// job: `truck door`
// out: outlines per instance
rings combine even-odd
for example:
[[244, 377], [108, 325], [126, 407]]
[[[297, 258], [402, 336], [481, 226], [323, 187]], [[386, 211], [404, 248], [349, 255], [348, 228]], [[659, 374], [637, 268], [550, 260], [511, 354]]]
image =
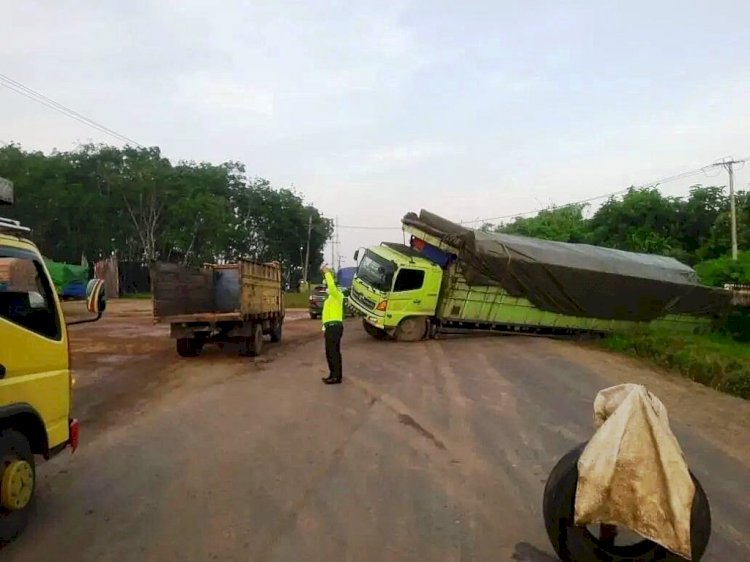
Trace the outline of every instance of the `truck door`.
[[387, 325], [398, 325], [402, 318], [409, 316], [434, 316], [437, 300], [437, 292], [430, 293], [426, 290], [428, 283], [425, 283], [430, 274], [422, 269], [404, 267], [399, 269], [394, 280], [393, 289], [389, 297], [387, 312]]
[[59, 310], [55, 292], [40, 258], [32, 252], [20, 249], [0, 247], [0, 407], [31, 407], [42, 419], [46, 427], [49, 445], [53, 447], [68, 440], [68, 419], [70, 408], [70, 386], [66, 331]]

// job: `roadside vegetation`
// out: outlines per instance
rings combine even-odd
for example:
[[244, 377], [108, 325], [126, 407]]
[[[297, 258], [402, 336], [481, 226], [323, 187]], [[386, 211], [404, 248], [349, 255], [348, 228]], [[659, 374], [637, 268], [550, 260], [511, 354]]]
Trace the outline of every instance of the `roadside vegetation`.
[[308, 305], [309, 294], [306, 292], [286, 292], [284, 295], [285, 309], [307, 309]]
[[[307, 292], [286, 292], [284, 295], [284, 303], [286, 309], [306, 309], [308, 305], [308, 300], [309, 296]], [[125, 294], [120, 298], [139, 300], [148, 300], [152, 298], [151, 293], [133, 293], [131, 294]]]
[[723, 392], [750, 400], [750, 344], [736, 341], [727, 334], [717, 333], [702, 335], [680, 335], [658, 331], [643, 331], [612, 335], [602, 340], [603, 346], [609, 350], [649, 360], [660, 366], [677, 372], [690, 379]]
[[323, 251], [334, 225], [292, 188], [279, 188], [247, 172], [243, 164], [238, 162], [211, 163], [184, 161], [172, 163], [155, 147], [145, 148], [84, 145], [74, 150], [45, 153], [25, 150], [16, 143], [0, 147], [0, 176], [15, 183], [16, 204], [3, 211], [3, 215], [18, 220], [32, 229], [31, 237], [48, 259], [77, 265], [85, 255], [89, 262], [116, 254], [120, 261], [147, 264], [155, 260], [198, 265], [247, 258], [265, 262], [279, 261], [287, 277], [285, 281], [294, 286], [302, 276], [303, 250], [310, 240], [309, 277], [315, 278], [323, 259]]
[[[735, 262], [730, 256], [730, 225], [728, 193], [724, 187], [695, 185], [686, 198], [664, 197], [657, 188], [631, 189], [622, 197], [610, 199], [588, 217], [585, 205], [573, 205], [548, 209], [532, 217], [522, 217], [501, 225], [484, 224], [483, 230], [503, 232], [566, 242], [585, 243], [631, 251], [671, 256], [694, 267], [702, 284], [720, 287], [727, 283], [750, 284], [750, 251], [741, 252]], [[601, 341], [608, 350], [643, 358], [708, 386], [750, 400], [750, 311], [736, 308], [725, 324], [709, 335], [683, 335], [652, 331], [643, 331], [613, 335]], [[737, 193], [738, 241], [740, 248], [750, 248], [750, 193], [741, 191]]]

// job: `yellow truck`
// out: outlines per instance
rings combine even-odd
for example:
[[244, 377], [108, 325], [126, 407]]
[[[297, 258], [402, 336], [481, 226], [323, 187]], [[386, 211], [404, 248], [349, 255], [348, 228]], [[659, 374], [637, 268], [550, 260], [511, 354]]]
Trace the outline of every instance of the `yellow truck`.
[[256, 356], [261, 353], [265, 335], [273, 342], [281, 341], [285, 311], [281, 281], [281, 269], [278, 263], [261, 263], [245, 260], [234, 263], [224, 264], [207, 264], [201, 269], [171, 263], [156, 263], [151, 272], [153, 298], [154, 322], [170, 325], [171, 337], [176, 340], [176, 352], [183, 357], [198, 356], [206, 343], [217, 343], [222, 346], [227, 343], [238, 344], [245, 355]]
[[[61, 305], [40, 252], [27, 237], [30, 230], [15, 220], [0, 218], [0, 544], [11, 540], [23, 530], [27, 523], [35, 491], [35, 454], [48, 459], [69, 446], [73, 451], [78, 445], [78, 423], [71, 415], [72, 386], [69, 339]], [[103, 283], [92, 280], [87, 289], [87, 307], [96, 317], [74, 323], [98, 320], [106, 305]], [[11, 182], [0, 181], [0, 204], [12, 203], [13, 194]]]

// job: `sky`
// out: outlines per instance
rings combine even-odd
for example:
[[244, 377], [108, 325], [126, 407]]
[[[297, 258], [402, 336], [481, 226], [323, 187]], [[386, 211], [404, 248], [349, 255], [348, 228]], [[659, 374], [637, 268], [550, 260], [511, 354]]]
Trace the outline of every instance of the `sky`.
[[[171, 160], [242, 161], [250, 174], [266, 178], [279, 187], [293, 187], [340, 225], [338, 252], [349, 266], [355, 248], [401, 238], [400, 219], [405, 213], [425, 208], [451, 219], [467, 221], [509, 215], [592, 197], [705, 166], [727, 156], [750, 157], [750, 5], [747, 1], [511, 2], [372, 1], [248, 2], [180, 0], [82, 1], [4, 0], [0, 22], [0, 72], [142, 144], [159, 147]], [[0, 86], [0, 143], [17, 142], [27, 149], [69, 150], [84, 142], [123, 143]], [[683, 195], [695, 183], [726, 185], [726, 174], [717, 170], [662, 185], [665, 195]], [[750, 166], [736, 172], [736, 188], [748, 188]]]

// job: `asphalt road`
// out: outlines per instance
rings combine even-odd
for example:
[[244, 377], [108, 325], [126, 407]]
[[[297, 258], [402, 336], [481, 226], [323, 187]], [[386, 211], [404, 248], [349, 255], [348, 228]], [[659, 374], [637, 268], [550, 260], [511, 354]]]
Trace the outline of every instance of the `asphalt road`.
[[87, 340], [99, 362], [81, 361], [84, 428], [82, 448], [73, 457], [66, 453], [38, 468], [40, 484], [35, 516], [25, 535], [0, 553], [4, 560], [149, 561], [225, 560], [282, 561], [554, 561], [541, 520], [542, 489], [549, 470], [561, 455], [592, 434], [592, 400], [599, 389], [624, 381], [645, 383], [666, 405], [690, 465], [706, 489], [713, 509], [714, 532], [706, 560], [728, 562], [750, 560], [750, 404], [645, 368], [634, 362], [567, 342], [521, 337], [440, 340], [406, 345], [372, 341], [355, 322], [347, 326], [344, 342], [345, 384], [327, 388], [318, 380], [325, 372], [318, 326], [302, 319], [290, 328], [290, 339], [257, 363], [215, 349], [189, 361], [176, 359], [166, 337], [154, 327], [126, 332], [127, 318], [110, 319], [110, 329], [134, 343], [130, 359], [107, 360], [107, 340], [91, 331]]

